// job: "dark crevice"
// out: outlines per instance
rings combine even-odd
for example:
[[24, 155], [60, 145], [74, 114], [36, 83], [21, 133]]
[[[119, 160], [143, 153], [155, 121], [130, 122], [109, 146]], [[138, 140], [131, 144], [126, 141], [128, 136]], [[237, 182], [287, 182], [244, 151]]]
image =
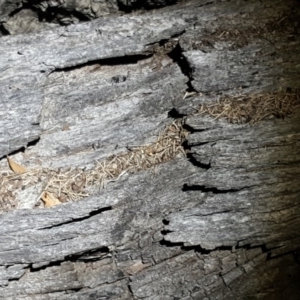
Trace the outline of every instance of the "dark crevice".
[[198, 131], [196, 130], [192, 127], [189, 125], [185, 124], [184, 123], [182, 127], [186, 130], [190, 132], [188, 133], [193, 133]]
[[194, 251], [202, 255], [205, 254], [209, 254], [216, 251], [227, 251], [234, 252], [239, 249], [250, 250], [256, 249], [257, 248], [261, 248], [263, 253], [264, 253], [263, 248], [262, 246], [255, 246], [251, 247], [250, 245], [236, 246], [235, 247], [231, 246], [222, 246], [216, 247], [213, 249], [205, 249], [203, 248], [199, 245], [189, 245], [191, 246], [184, 245], [184, 242], [171, 242], [164, 239], [159, 242], [160, 245], [168, 247], [181, 247], [181, 250], [186, 251]]
[[108, 247], [103, 247], [99, 248], [87, 251], [66, 256], [63, 260], [61, 260], [50, 262], [45, 262], [47, 263], [41, 265], [41, 266], [34, 267], [33, 263], [29, 268], [30, 272], [38, 272], [45, 269], [56, 266], [61, 266], [62, 263], [69, 262], [74, 262], [72, 263], [81, 262], [92, 262], [101, 260], [106, 255], [111, 252], [110, 251]]
[[6, 29], [3, 25], [4, 24], [0, 24], [0, 37], [1, 35], [4, 36], [10, 35], [9, 31], [7, 30]]
[[[271, 249], [275, 249], [279, 247], [268, 248], [266, 244], [262, 245], [257, 247], [261, 248], [262, 252], [265, 253], [269, 253]], [[250, 249], [250, 246], [249, 247]]]
[[40, 140], [40, 137], [38, 137], [38, 138], [31, 141], [26, 144], [26, 146], [21, 147], [1, 157], [0, 156], [0, 161], [8, 156], [14, 155], [20, 153], [24, 153], [26, 149], [26, 148], [37, 145], [37, 144]]
[[44, 230], [51, 229], [57, 227], [63, 226], [72, 223], [81, 222], [92, 217], [100, 214], [106, 211], [112, 210], [112, 207], [110, 206], [102, 208], [101, 208], [97, 210], [91, 212], [86, 216], [79, 218], [75, 218], [65, 222], [56, 224], [50, 226], [44, 227], [39, 228], [38, 230]]
[[193, 79], [192, 75], [193, 71], [189, 64], [187, 60], [183, 55], [183, 51], [179, 44], [177, 44], [174, 48], [168, 55], [173, 61], [175, 63], [180, 67], [182, 73], [187, 77], [188, 77], [188, 82], [186, 83], [187, 87], [186, 92], [199, 92], [195, 90], [191, 83]]
[[192, 153], [187, 153], [187, 156], [186, 154], [188, 161], [189, 159], [189, 162], [193, 164], [193, 165], [202, 169], [209, 170], [211, 168], [211, 164], [209, 162], [208, 164], [202, 163], [195, 159], [195, 158]]
[[92, 20], [85, 15], [77, 11], [73, 10], [66, 10], [65, 8], [59, 7], [48, 7], [46, 11], [38, 11], [39, 21], [41, 22], [45, 22], [52, 23], [56, 21], [61, 25], [68, 25], [70, 24], [65, 24], [60, 21], [61, 20], [56, 17], [58, 16], [62, 16], [62, 18], [69, 17], [71, 18], [74, 17], [81, 22], [86, 22]]
[[[195, 147], [205, 145], [211, 143], [214, 143], [212, 141], [208, 141], [206, 142], [202, 142], [194, 143], [194, 142], [190, 144], [191, 147]], [[195, 132], [197, 132], [196, 130]], [[215, 144], [211, 144], [213, 145]]]
[[[53, 294], [57, 294], [58, 293], [63, 292], [65, 296], [66, 294], [71, 294], [79, 292], [87, 287], [77, 288], [73, 288], [67, 289], [67, 290], [62, 287], [63, 288], [58, 288], [51, 290], [47, 292], [47, 296], [49, 297], [49, 295]], [[58, 299], [56, 295], [56, 298], [53, 298], [56, 299]], [[50, 300], [51, 298], [53, 299], [51, 296]]]
[[[199, 162], [194, 156], [192, 152], [191, 154], [192, 148], [194, 146], [200, 146], [208, 143], [209, 142], [200, 143], [196, 145], [190, 145], [187, 139], [182, 144], [182, 146], [186, 152], [186, 156], [189, 162], [193, 164], [194, 166], [207, 170], [211, 168], [211, 164], [209, 163], [207, 164]], [[186, 130], [191, 134], [192, 134], [196, 132], [200, 132], [205, 130], [196, 130], [192, 127], [186, 124], [183, 124], [182, 128]]]
[[34, 267], [32, 264], [29, 268], [29, 269], [31, 273], [36, 272], [40, 272], [38, 271], [44, 270], [49, 267], [60, 266], [63, 261], [54, 261], [56, 262], [52, 262], [46, 263], [46, 264], [39, 267]]
[[[40, 137], [32, 141], [28, 142], [26, 148], [34, 146], [36, 146], [40, 140]], [[36, 125], [38, 125], [37, 123]]]
[[168, 235], [166, 234], [173, 232], [169, 230], [162, 230], [161, 233], [163, 235]]
[[198, 245], [196, 246], [184, 246], [183, 245], [182, 250], [187, 251], [195, 251], [196, 253], [203, 254], [209, 254], [213, 251], [211, 250], [204, 249], [200, 246]]
[[71, 289], [65, 290], [66, 294], [70, 294], [73, 293], [71, 294], [79, 292], [83, 290], [83, 288], [73, 288]]
[[164, 225], [169, 225], [170, 221], [165, 219], [162, 220], [162, 221]]
[[118, 0], [117, 3], [119, 10], [126, 13], [130, 13], [137, 10], [150, 10], [164, 7], [174, 5], [181, 1], [177, 0], [153, 0], [155, 1], [136, 0], [132, 1], [128, 0]]
[[189, 145], [187, 140], [185, 140], [182, 144], [183, 149], [184, 149], [187, 154], [186, 155], [190, 154], [187, 152], [191, 151], [191, 149], [190, 145]]
[[76, 262], [78, 261], [91, 262], [100, 260], [102, 257], [107, 255], [110, 251], [108, 247], [103, 247], [91, 250], [90, 250], [86, 252], [79, 253], [67, 256], [64, 261]]
[[175, 47], [168, 55], [174, 62], [178, 64], [182, 72], [185, 76], [190, 77], [192, 72], [192, 70], [189, 64], [183, 55], [183, 51], [179, 44], [178, 43]]
[[172, 108], [168, 113], [168, 118], [179, 119], [184, 117], [185, 116], [187, 115], [179, 113], [177, 109], [176, 108]]
[[15, 150], [10, 152], [10, 153], [7, 154], [1, 157], [0, 160], [4, 159], [8, 156], [14, 155], [20, 153], [24, 153], [26, 148], [25, 147], [21, 147], [21, 148]]
[[240, 189], [219, 189], [215, 187], [207, 187], [203, 185], [190, 185], [184, 184], [182, 190], [183, 191], [196, 191], [207, 192], [205, 193], [211, 192], [214, 194], [222, 194], [236, 192], [240, 191]]
[[170, 242], [164, 239], [160, 241], [159, 240], [159, 244], [162, 246], [169, 247], [183, 247], [184, 245], [182, 242], [178, 243], [176, 243]]
[[138, 54], [134, 55], [126, 55], [118, 57], [109, 58], [105, 59], [101, 59], [97, 62], [102, 65], [109, 66], [125, 65], [136, 64], [140, 61], [145, 60], [153, 56], [151, 55], [153, 54], [148, 55], [142, 54]]
[[[135, 299], [133, 297], [134, 293], [133, 292], [130, 284], [127, 285], [130, 295], [131, 294], [132, 295], [132, 299]], [[129, 279], [131, 282], [130, 276]]]
[[[180, 247], [182, 251], [187, 251], [185, 252], [191, 251], [195, 251], [196, 253], [203, 254], [209, 254], [213, 251], [218, 250], [216, 249], [221, 249], [222, 247], [217, 248], [213, 250], [210, 250], [204, 249], [199, 245], [195, 245], [187, 246], [182, 242], [171, 242], [164, 239], [159, 242], [159, 243], [162, 247], [163, 246], [170, 248], [175, 247]], [[231, 247], [228, 249], [232, 249]], [[226, 250], [228, 250], [227, 247]]]
[[59, 72], [66, 72], [81, 68], [87, 66], [99, 65], [104, 66], [112, 66], [125, 65], [136, 64], [140, 61], [150, 58], [153, 54], [148, 55], [144, 55], [140, 54], [141, 55], [133, 55], [127, 56], [125, 55], [120, 57], [116, 57], [103, 59], [94, 60], [72, 66], [65, 67], [61, 68], [56, 68], [50, 73]]

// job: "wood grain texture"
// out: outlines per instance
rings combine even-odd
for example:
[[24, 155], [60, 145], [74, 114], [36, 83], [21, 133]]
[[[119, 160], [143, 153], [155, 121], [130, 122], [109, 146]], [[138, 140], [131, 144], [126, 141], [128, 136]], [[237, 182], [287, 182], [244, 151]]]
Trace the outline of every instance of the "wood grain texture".
[[[51, 208], [14, 210], [0, 215], [0, 299], [189, 299], [299, 299], [300, 250], [299, 217], [300, 177], [300, 111], [284, 119], [268, 119], [256, 124], [234, 124], [206, 115], [195, 114], [200, 104], [212, 104], [223, 95], [276, 92], [299, 89], [299, 22], [294, 19], [298, 3], [291, 1], [233, 1], [186, 1], [170, 7], [146, 12], [107, 17], [39, 33], [1, 37], [0, 50], [0, 129], [0, 168], [4, 166], [4, 157], [9, 154], [18, 155], [18, 162], [27, 167], [74, 168], [90, 168], [95, 161], [125, 151], [127, 147], [152, 142], [163, 128], [175, 118], [180, 119], [190, 133], [184, 144], [188, 154], [139, 173], [123, 175], [118, 181], [109, 183], [105, 189], [77, 202], [64, 203]], [[284, 22], [291, 14], [293, 27]], [[265, 40], [268, 33], [272, 40]], [[27, 147], [21, 155], [21, 147]]]

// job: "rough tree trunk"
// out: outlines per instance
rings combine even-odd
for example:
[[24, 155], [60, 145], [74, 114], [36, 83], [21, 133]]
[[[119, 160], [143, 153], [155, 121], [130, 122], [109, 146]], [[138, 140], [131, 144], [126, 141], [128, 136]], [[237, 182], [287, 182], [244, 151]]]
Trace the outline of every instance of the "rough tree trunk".
[[[0, 299], [285, 299], [299, 299], [300, 251], [300, 106], [300, 74], [299, 3], [291, 0], [209, 1], [181, 1], [171, 6], [150, 9], [155, 1], [148, 1], [148, 9], [124, 14], [118, 11], [118, 7], [130, 11], [134, 6], [126, 7], [126, 1], [110, 1], [105, 4], [92, 1], [74, 7], [52, 1], [52, 12], [59, 20], [55, 23], [41, 23], [33, 15], [41, 13], [45, 1], [36, 1], [35, 8], [21, 1], [1, 1], [2, 36], [0, 46], [1, 91], [0, 132], [0, 206]], [[125, 154], [127, 161], [138, 155], [144, 165], [129, 169], [125, 167], [97, 182], [106, 185], [104, 189], [96, 185], [85, 186], [96, 165], [108, 159], [115, 168]], [[170, 142], [155, 152], [147, 153], [167, 126]], [[26, 168], [28, 173], [13, 175], [8, 168], [6, 155]], [[32, 16], [34, 25], [26, 35], [16, 27], [25, 15]], [[63, 203], [46, 209], [41, 199], [44, 191]], [[70, 190], [64, 190], [67, 176], [74, 178]], [[53, 177], [60, 178], [58, 191], [54, 191]], [[78, 23], [64, 27], [57, 23], [71, 23], [75, 17]], [[78, 184], [76, 174], [80, 174], [85, 184]], [[157, 1], [161, 6], [174, 1]], [[171, 133], [179, 136], [174, 143]], [[154, 159], [161, 154], [161, 164]], [[49, 8], [43, 10], [46, 19]], [[108, 5], [101, 13], [101, 5]], [[3, 36], [15, 32], [22, 34]]]

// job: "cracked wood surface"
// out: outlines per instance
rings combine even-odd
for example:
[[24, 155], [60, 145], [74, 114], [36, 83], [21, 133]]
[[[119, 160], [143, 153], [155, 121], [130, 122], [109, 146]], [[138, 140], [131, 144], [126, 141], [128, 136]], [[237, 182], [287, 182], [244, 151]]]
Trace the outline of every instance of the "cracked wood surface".
[[189, 136], [188, 142], [191, 146], [192, 157], [201, 164], [211, 166], [206, 172], [197, 176], [196, 180], [192, 180], [191, 186], [185, 188], [192, 196], [203, 202], [200, 207], [170, 214], [167, 218], [170, 222], [166, 229], [172, 231], [165, 238], [173, 243], [183, 242], [188, 245], [198, 245], [206, 249], [214, 249], [219, 246], [236, 246], [264, 244], [269, 248], [279, 247], [276, 252], [286, 252], [285, 248], [290, 250], [299, 248], [299, 242], [298, 229], [300, 225], [299, 210], [300, 147], [300, 113], [286, 120], [265, 121], [257, 125], [240, 125], [219, 121], [216, 127], [212, 124], [210, 119], [203, 117], [191, 117], [186, 119], [186, 124], [197, 130]]
[[[4, 75], [1, 82], [2, 105], [0, 126], [7, 129], [1, 132], [0, 141], [0, 157], [17, 150], [40, 137], [44, 152], [54, 156], [59, 147], [65, 149], [64, 154], [68, 155], [70, 151], [87, 150], [88, 146], [92, 147], [93, 141], [84, 141], [92, 132], [94, 142], [116, 146], [116, 140], [121, 140], [125, 133], [113, 129], [105, 136], [103, 127], [109, 127], [116, 123], [118, 128], [125, 128], [126, 124], [133, 131], [127, 138], [127, 145], [135, 138], [134, 143], [140, 144], [148, 133], [159, 125], [166, 116], [167, 111], [171, 109], [182, 96], [186, 81], [176, 65], [168, 66], [168, 62], [164, 59], [149, 62], [144, 67], [126, 68], [118, 65], [108, 71], [100, 70], [88, 75], [89, 70], [71, 71], [65, 76], [63, 69], [93, 61], [97, 61], [100, 65], [110, 63], [105, 59], [139, 55], [149, 50], [149, 45], [182, 32], [187, 24], [171, 14], [167, 16], [150, 16], [126, 18], [122, 17], [118, 18], [118, 29], [113, 18], [103, 19], [59, 29], [46, 34], [4, 37], [0, 48], [1, 56], [1, 71]], [[136, 128], [132, 122], [132, 115], [141, 115], [148, 116], [149, 114], [158, 116], [137, 123], [142, 124]], [[61, 131], [64, 124], [70, 127], [71, 132], [55, 133], [56, 142], [48, 131]], [[157, 27], [145, 31], [141, 25], [151, 22], [156, 22]], [[66, 136], [71, 136], [75, 143], [77, 137], [78, 145], [74, 147], [65, 141]], [[111, 144], [105, 140], [111, 139], [113, 133], [119, 133]], [[165, 110], [157, 111], [155, 104], [166, 106]], [[149, 72], [151, 67], [157, 69], [158, 74]], [[89, 128], [88, 136], [85, 127], [94, 125], [94, 129]], [[153, 99], [159, 103], [145, 104]], [[138, 89], [142, 84], [146, 89]], [[138, 139], [139, 132], [144, 136]], [[111, 154], [112, 148], [105, 152]], [[63, 70], [57, 73], [52, 73], [56, 70]], [[74, 111], [74, 117], [69, 112]]]
[[[189, 156], [159, 165], [155, 169], [123, 176], [116, 182], [111, 183], [102, 191], [76, 202], [62, 204], [49, 209], [17, 210], [0, 215], [0, 299], [232, 299], [299, 299], [300, 223], [299, 209], [300, 119], [299, 111], [289, 118], [265, 120], [255, 125], [230, 124], [208, 116], [193, 114], [201, 103], [212, 103], [221, 94], [282, 91], [299, 88], [299, 34], [295, 32], [286, 40], [286, 32], [276, 31], [271, 43], [255, 33], [248, 41], [236, 44], [236, 39], [217, 39], [213, 33], [222, 30], [252, 28], [254, 15], [258, 16], [262, 27], [277, 18], [279, 13], [291, 13], [294, 1], [252, 1], [244, 2], [192, 1], [139, 15], [109, 17], [37, 34], [1, 37], [1, 78], [0, 143], [0, 158], [27, 146], [23, 154], [15, 154], [19, 161], [27, 166], [60, 167], [89, 167], [96, 160], [125, 150], [127, 146], [149, 143], [168, 121], [173, 107], [191, 133], [186, 142]], [[195, 89], [194, 95], [184, 99], [185, 90]]]

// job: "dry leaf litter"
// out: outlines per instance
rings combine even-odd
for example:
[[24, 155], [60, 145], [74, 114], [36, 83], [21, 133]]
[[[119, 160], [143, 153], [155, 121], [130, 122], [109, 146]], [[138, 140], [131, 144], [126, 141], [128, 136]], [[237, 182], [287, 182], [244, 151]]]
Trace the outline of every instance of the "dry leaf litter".
[[94, 169], [88, 170], [76, 169], [62, 170], [40, 169], [29, 170], [25, 173], [21, 174], [17, 174], [5, 171], [0, 173], [0, 194], [3, 198], [0, 207], [4, 211], [12, 209], [16, 207], [15, 198], [15, 194], [17, 191], [33, 185], [39, 182], [46, 183], [42, 193], [37, 196], [37, 200], [42, 199], [47, 207], [57, 204], [57, 200], [60, 202], [65, 202], [78, 200], [89, 195], [88, 188], [97, 186], [100, 189], [105, 188], [106, 184], [112, 181], [116, 181], [118, 178], [126, 173], [134, 173], [139, 171], [148, 169], [159, 164], [172, 160], [177, 156], [185, 154], [182, 144], [186, 137], [188, 132], [183, 129], [180, 121], [174, 121], [172, 124], [168, 125], [153, 144], [136, 147], [125, 153], [108, 157], [107, 160], [96, 162]]
[[207, 114], [216, 119], [225, 118], [228, 122], [241, 124], [244, 123], [254, 124], [266, 119], [279, 118], [283, 119], [291, 115], [300, 109], [300, 90], [293, 93], [272, 93], [244, 95], [230, 96], [222, 96], [217, 103], [201, 105], [198, 110], [199, 115]]

